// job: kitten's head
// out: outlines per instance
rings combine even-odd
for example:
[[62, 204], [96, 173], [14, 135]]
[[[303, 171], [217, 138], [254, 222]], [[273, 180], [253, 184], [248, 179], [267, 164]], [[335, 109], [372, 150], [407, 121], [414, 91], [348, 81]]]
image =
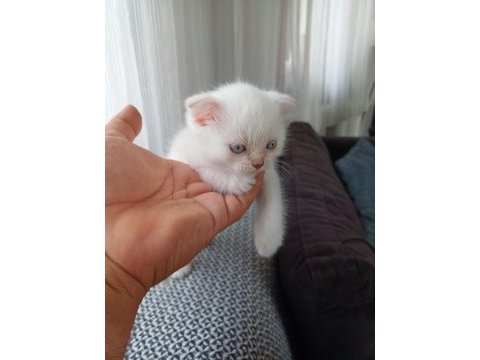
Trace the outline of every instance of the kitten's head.
[[185, 101], [187, 122], [197, 135], [205, 140], [204, 155], [211, 161], [232, 171], [249, 175], [254, 175], [259, 171], [273, 165], [275, 158], [281, 154], [285, 143], [287, 123], [283, 115], [295, 106], [295, 102], [290, 96], [272, 91], [264, 91], [246, 83], [233, 83], [221, 87], [213, 91], [194, 95]]

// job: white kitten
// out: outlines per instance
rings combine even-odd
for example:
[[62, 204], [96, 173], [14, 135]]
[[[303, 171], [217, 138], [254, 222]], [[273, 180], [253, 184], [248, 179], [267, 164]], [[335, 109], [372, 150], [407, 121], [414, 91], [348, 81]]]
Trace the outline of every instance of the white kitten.
[[[201, 178], [219, 192], [223, 193], [240, 194], [249, 191], [255, 183], [255, 177], [258, 172], [265, 170], [264, 184], [262, 192], [257, 198], [257, 209], [254, 228], [255, 244], [258, 252], [261, 256], [268, 257], [273, 255], [282, 243], [284, 231], [283, 206], [280, 180], [275, 167], [276, 160], [283, 150], [286, 137], [287, 122], [281, 116], [295, 106], [295, 102], [290, 96], [271, 91], [264, 91], [246, 83], [234, 83], [220, 87], [216, 90], [192, 96], [185, 101], [187, 126], [178, 133], [173, 141], [168, 157], [188, 164], [200, 174]], [[190, 264], [174, 273], [173, 277], [184, 277], [190, 270]]]

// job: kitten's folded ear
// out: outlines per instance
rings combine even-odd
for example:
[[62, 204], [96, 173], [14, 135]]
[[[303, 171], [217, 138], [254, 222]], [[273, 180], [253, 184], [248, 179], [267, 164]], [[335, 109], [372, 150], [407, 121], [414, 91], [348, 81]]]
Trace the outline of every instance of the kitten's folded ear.
[[185, 106], [187, 110], [187, 123], [192, 126], [196, 127], [201, 126], [205, 126], [215, 122], [219, 120], [222, 112], [221, 106], [217, 99], [211, 95], [207, 93], [201, 93], [190, 97], [185, 100]]
[[271, 97], [279, 104], [281, 113], [287, 113], [294, 109], [297, 105], [295, 100], [291, 97], [288, 95], [276, 92], [277, 91], [268, 91], [268, 95]]

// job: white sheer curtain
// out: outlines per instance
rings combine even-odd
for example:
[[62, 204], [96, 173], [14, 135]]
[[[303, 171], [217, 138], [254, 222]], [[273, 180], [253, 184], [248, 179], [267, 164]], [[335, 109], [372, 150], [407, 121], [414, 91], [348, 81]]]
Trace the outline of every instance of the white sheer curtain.
[[159, 154], [166, 154], [172, 136], [183, 124], [183, 100], [191, 94], [213, 88], [218, 84], [239, 79], [248, 81], [261, 87], [275, 89], [288, 93], [297, 99], [299, 106], [291, 116], [292, 120], [308, 121], [320, 134], [353, 135], [364, 135], [369, 125], [369, 113], [374, 97], [374, 0], [201, 0], [106, 0], [106, 120], [128, 103], [137, 106], [143, 114], [144, 126], [137, 143]]

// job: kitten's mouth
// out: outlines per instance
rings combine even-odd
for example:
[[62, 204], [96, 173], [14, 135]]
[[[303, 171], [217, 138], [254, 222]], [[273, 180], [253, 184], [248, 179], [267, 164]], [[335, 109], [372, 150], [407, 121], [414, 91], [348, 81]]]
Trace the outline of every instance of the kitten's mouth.
[[255, 177], [262, 172], [264, 172], [264, 168], [263, 167], [261, 168], [252, 170], [250, 174], [251, 176]]
[[248, 175], [255, 176], [264, 171], [265, 171], [265, 167], [263, 164], [263, 166], [257, 169], [258, 168], [252, 167], [244, 168], [242, 169], [245, 174]]
[[256, 169], [254, 168], [250, 168], [246, 171], [249, 175], [253, 175], [255, 176], [262, 171], [263, 171], [263, 168]]

